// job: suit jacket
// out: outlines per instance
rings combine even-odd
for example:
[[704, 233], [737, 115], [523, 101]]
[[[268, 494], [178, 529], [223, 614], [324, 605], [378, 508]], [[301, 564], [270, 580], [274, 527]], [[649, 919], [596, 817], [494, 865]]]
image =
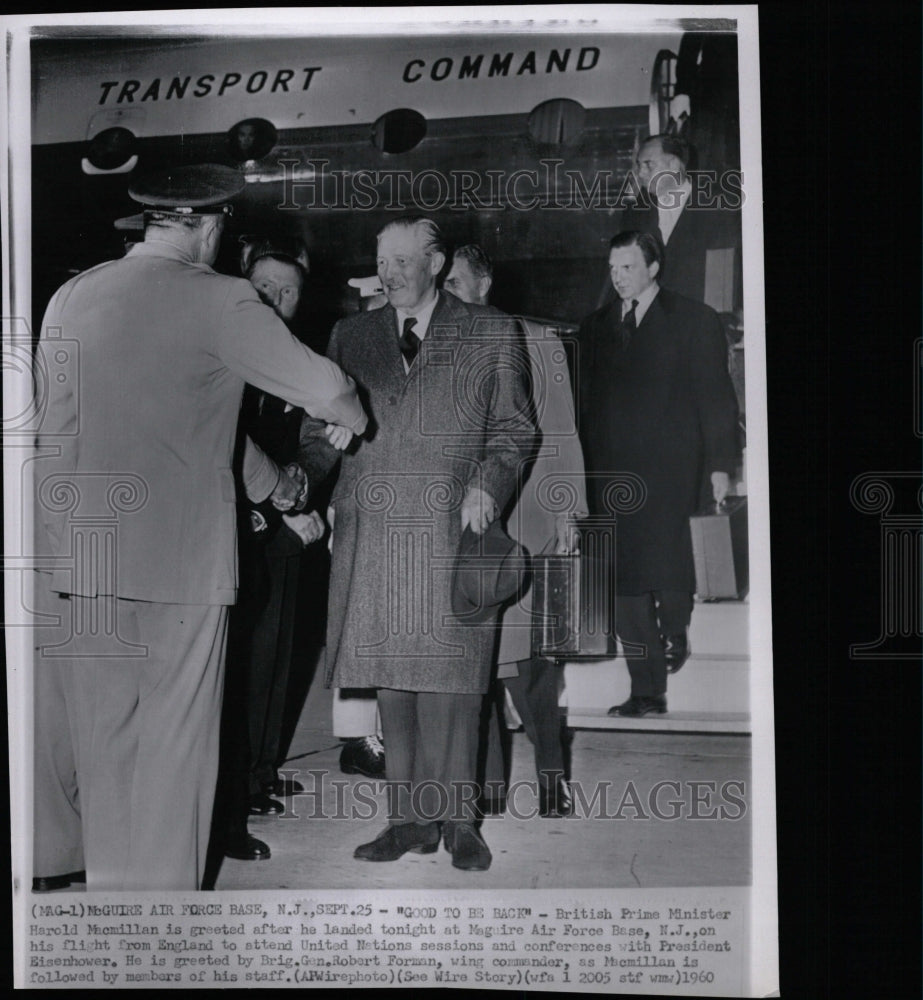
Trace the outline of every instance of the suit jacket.
[[[207, 265], [194, 263], [177, 247], [159, 240], [136, 245], [123, 259], [99, 265], [67, 282], [52, 298], [44, 318], [40, 351], [54, 353], [61, 337], [76, 343], [80, 366], [75, 380], [49, 384], [36, 465], [37, 513], [45, 548], [55, 567], [53, 586], [59, 592], [94, 596], [105, 594], [151, 602], [218, 605], [234, 603], [237, 581], [235, 545], [235, 490], [231, 461], [243, 387], [247, 381], [323, 418], [363, 431], [366, 421], [353, 383], [336, 365], [300, 344], [246, 280], [220, 275]], [[115, 548], [106, 559], [83, 558], [81, 535], [99, 529], [99, 518], [115, 533]]]
[[[276, 509], [269, 498], [286, 466], [297, 459], [299, 435], [303, 412], [295, 407], [287, 410], [285, 401], [248, 385], [244, 391], [238, 428], [238, 438], [234, 465], [238, 487], [239, 523], [239, 550], [242, 567], [246, 561], [245, 550], [252, 546], [263, 551], [271, 538], [275, 540], [270, 553], [279, 557], [300, 555], [304, 548], [298, 536], [284, 525], [282, 512]], [[266, 493], [254, 489], [256, 456], [260, 456], [276, 475]]]
[[717, 470], [733, 474], [737, 463], [737, 403], [728, 373], [726, 343], [718, 314], [704, 305], [661, 288], [625, 349], [620, 346], [617, 331], [621, 314], [621, 302], [607, 304], [584, 321], [578, 335], [578, 421], [589, 480], [588, 495], [591, 513], [604, 516], [614, 512], [605, 501], [606, 488], [621, 474], [628, 473], [639, 483], [635, 499], [624, 504], [617, 518], [616, 549], [616, 584], [618, 593], [633, 594], [662, 589], [693, 592], [695, 584], [688, 518], [711, 497], [710, 473]]
[[[658, 279], [662, 287], [701, 302], [705, 301], [706, 283], [706, 263], [708, 250], [732, 248], [736, 251], [735, 260], [733, 308], [742, 308], [741, 229], [740, 211], [728, 209], [690, 207], [688, 203], [680, 214], [666, 246], [666, 259], [662, 274]], [[662, 240], [657, 208], [642, 204], [623, 212], [620, 229], [654, 233]]]
[[515, 488], [521, 463], [526, 462], [534, 435], [525, 383], [526, 360], [515, 344], [515, 322], [492, 308], [468, 305], [442, 291], [419, 354], [407, 375], [399, 349], [395, 310], [390, 306], [343, 320], [334, 327], [327, 353], [356, 379], [372, 425], [366, 439], [344, 456], [332, 498], [335, 518], [327, 642], [327, 683], [340, 687], [387, 687], [407, 690], [474, 693], [486, 691], [495, 642], [495, 624], [460, 626], [451, 611], [452, 572], [461, 534], [460, 507], [469, 485], [481, 488], [503, 509]]

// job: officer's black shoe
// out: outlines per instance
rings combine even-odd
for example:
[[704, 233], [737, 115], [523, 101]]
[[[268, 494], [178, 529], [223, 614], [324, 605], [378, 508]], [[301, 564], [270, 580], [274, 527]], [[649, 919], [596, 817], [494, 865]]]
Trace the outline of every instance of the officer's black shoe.
[[32, 891], [38, 893], [49, 892], [68, 888], [75, 883], [86, 884], [86, 874], [85, 869], [73, 872], [50, 876], [34, 877], [32, 884]]
[[250, 815], [259, 816], [264, 816], [282, 813], [285, 809], [284, 804], [264, 793], [250, 795], [249, 806], [249, 811]]
[[32, 881], [32, 891], [38, 893], [44, 893], [69, 888], [72, 884], [68, 876], [64, 875], [54, 876], [34, 877]]
[[265, 860], [271, 857], [269, 845], [245, 832], [243, 835], [229, 837], [225, 845], [224, 853], [226, 857], [241, 861]]

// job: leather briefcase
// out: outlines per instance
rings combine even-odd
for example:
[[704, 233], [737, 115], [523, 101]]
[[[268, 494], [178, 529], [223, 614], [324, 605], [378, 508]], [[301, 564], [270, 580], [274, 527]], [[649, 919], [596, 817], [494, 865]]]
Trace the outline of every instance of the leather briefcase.
[[718, 508], [713, 504], [690, 518], [690, 522], [697, 595], [701, 600], [739, 599], [746, 594], [748, 587], [748, 542], [747, 497], [727, 497]]
[[533, 557], [532, 595], [533, 601], [532, 649], [534, 656], [566, 661], [610, 659], [616, 656], [614, 558], [583, 553], [578, 555], [540, 555]]

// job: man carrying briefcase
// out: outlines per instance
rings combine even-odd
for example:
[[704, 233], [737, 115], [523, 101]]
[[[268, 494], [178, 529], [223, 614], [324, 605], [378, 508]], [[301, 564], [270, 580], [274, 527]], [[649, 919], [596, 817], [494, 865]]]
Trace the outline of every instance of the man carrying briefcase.
[[703, 505], [703, 484], [715, 503], [724, 500], [737, 459], [737, 402], [727, 369], [726, 343], [719, 316], [708, 306], [658, 287], [657, 279], [665, 265], [662, 243], [652, 234], [629, 231], [616, 235], [610, 243], [610, 276], [619, 298], [588, 317], [580, 327], [577, 371], [579, 429], [587, 464], [590, 514], [603, 513], [608, 478], [627, 474], [638, 479], [641, 496], [637, 509], [618, 517], [616, 556], [616, 630], [625, 648], [631, 679], [631, 697], [608, 714], [635, 718], [666, 711], [667, 674], [680, 668], [689, 654], [687, 636], [695, 584], [688, 517]]

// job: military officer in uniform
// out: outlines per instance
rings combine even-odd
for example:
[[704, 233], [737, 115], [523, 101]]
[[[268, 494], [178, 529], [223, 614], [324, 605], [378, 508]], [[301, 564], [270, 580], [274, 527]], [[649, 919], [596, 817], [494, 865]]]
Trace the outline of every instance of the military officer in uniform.
[[[227, 611], [236, 597], [235, 494], [231, 460], [243, 387], [247, 381], [329, 422], [328, 439], [341, 449], [367, 425], [354, 383], [335, 365], [298, 342], [247, 281], [213, 271], [230, 199], [244, 188], [243, 176], [230, 168], [200, 164], [135, 180], [129, 193], [145, 207], [144, 239], [121, 260], [104, 263], [71, 279], [52, 297], [43, 320], [41, 350], [53, 350], [56, 331], [80, 344], [79, 382], [49, 388], [36, 465], [36, 521], [54, 568], [49, 587], [72, 634], [65, 647], [39, 649], [35, 669], [55, 678], [38, 689], [60, 694], [60, 720], [72, 733], [88, 890], [197, 889], [202, 878], [215, 786]], [[120, 510], [113, 550], [106, 561], [76, 546], [78, 515], [106, 505]], [[56, 795], [55, 788], [41, 788], [37, 771], [36, 798]]]

